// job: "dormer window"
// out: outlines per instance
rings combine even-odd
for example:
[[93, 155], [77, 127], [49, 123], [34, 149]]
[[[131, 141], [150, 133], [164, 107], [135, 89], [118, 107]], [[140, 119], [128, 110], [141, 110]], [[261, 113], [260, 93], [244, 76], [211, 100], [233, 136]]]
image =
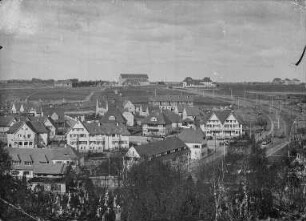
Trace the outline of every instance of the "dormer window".
[[157, 120], [157, 118], [155, 117], [151, 117], [151, 121], [154, 122], [158, 121]]
[[115, 120], [115, 116], [109, 116], [109, 120]]

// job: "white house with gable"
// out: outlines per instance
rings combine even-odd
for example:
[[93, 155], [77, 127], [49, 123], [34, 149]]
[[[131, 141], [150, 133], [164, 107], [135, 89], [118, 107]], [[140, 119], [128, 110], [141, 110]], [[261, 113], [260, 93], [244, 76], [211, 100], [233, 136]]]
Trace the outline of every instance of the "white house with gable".
[[201, 124], [201, 128], [205, 133], [207, 137], [215, 137], [218, 139], [231, 138], [241, 136], [243, 132], [243, 128], [242, 123], [237, 117], [234, 112], [233, 112], [229, 110], [224, 110], [226, 111], [217, 111], [210, 113], [209, 117]]

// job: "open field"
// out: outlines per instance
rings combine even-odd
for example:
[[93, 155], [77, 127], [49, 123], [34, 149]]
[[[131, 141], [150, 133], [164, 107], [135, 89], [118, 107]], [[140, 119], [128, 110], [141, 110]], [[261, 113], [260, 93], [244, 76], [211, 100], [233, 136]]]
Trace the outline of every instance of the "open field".
[[29, 88], [26, 88], [22, 89], [0, 89], [1, 98], [0, 98], [3, 102], [3, 100], [23, 100], [27, 99], [30, 101], [39, 101], [40, 99], [43, 101], [51, 101], [62, 100], [63, 98], [67, 101], [76, 101], [85, 99], [91, 92], [94, 92], [98, 90], [97, 88], [35, 88], [37, 89]]
[[[250, 96], [250, 94], [256, 92], [264, 94], [306, 94], [306, 92], [305, 85], [283, 85], [261, 84], [253, 84], [231, 83], [221, 83], [217, 89], [216, 88], [215, 93], [222, 95], [229, 95], [232, 93], [233, 96], [239, 96], [241, 97], [246, 96]], [[247, 93], [245, 95], [245, 92], [249, 92]]]

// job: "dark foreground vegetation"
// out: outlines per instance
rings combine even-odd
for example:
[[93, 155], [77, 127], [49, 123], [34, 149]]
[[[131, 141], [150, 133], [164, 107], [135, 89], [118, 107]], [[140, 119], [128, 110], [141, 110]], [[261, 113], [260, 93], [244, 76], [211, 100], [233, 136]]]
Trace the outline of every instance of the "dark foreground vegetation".
[[[280, 220], [294, 220], [306, 218], [304, 209], [306, 205], [303, 183], [303, 177], [297, 175], [296, 171], [301, 170], [301, 166], [295, 163], [292, 159], [285, 156], [272, 163], [268, 161], [263, 150], [255, 143], [254, 139], [245, 138], [231, 143], [226, 157], [199, 169], [197, 173], [188, 175], [179, 170], [175, 170], [169, 165], [158, 161], [150, 162], [143, 162], [136, 165], [128, 172], [124, 176], [123, 186], [116, 190], [108, 193], [105, 189], [97, 188], [93, 186], [85, 169], [71, 170], [66, 179], [69, 191], [73, 194], [66, 194], [61, 196], [44, 191], [38, 188], [34, 191], [27, 189], [25, 180], [18, 180], [10, 176], [7, 172], [10, 167], [10, 160], [2, 146], [0, 156], [0, 199], [0, 218], [7, 220], [34, 220], [24, 213], [46, 220], [101, 220], [102, 214], [105, 220], [115, 220], [116, 212], [116, 205], [120, 205], [121, 220], [145, 221], [154, 220], [245, 220], [273, 218]], [[5, 202], [7, 202], [17, 207], [15, 208]]]

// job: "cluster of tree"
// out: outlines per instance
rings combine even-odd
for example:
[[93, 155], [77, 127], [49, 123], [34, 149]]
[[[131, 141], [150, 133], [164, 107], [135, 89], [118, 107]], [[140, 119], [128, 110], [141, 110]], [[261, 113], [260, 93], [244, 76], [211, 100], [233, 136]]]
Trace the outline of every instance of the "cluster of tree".
[[32, 78], [31, 80], [19, 79], [12, 79], [7, 81], [7, 83], [39, 83], [48, 84], [52, 84], [54, 83], [54, 79], [45, 79], [47, 80], [36, 78]]
[[103, 196], [107, 191], [104, 189], [95, 188], [89, 178], [87, 171], [82, 168], [74, 171], [70, 166], [68, 169], [68, 174], [66, 177], [66, 183], [68, 187], [68, 193], [59, 195], [48, 191], [44, 191], [43, 188], [38, 187], [33, 190], [29, 188], [27, 181], [24, 179], [21, 180], [11, 176], [9, 172], [11, 167], [10, 163], [11, 159], [5, 149], [3, 143], [1, 143], [0, 148], [0, 219], [7, 220], [36, 220], [40, 219], [47, 220], [101, 220], [102, 216], [106, 217], [108, 221], [115, 220], [115, 214], [113, 208], [113, 201], [114, 197], [109, 194], [106, 200]]
[[72, 82], [72, 87], [95, 87], [103, 85], [107, 82], [106, 81], [98, 80], [96, 81], [84, 81]]
[[271, 162], [266, 158], [265, 153], [253, 139], [245, 146], [250, 150], [243, 152], [229, 152], [227, 156], [223, 159], [201, 168], [194, 178], [190, 176], [182, 176], [181, 172], [175, 170], [170, 166], [157, 161], [153, 162], [144, 162], [134, 166], [128, 174], [120, 193], [123, 207], [123, 212], [122, 216], [123, 220], [240, 220], [265, 219], [269, 217], [277, 219], [297, 219], [306, 216], [304, 209], [306, 204], [302, 181], [293, 171], [302, 169], [291, 162], [287, 156], [280, 159], [276, 162]]

